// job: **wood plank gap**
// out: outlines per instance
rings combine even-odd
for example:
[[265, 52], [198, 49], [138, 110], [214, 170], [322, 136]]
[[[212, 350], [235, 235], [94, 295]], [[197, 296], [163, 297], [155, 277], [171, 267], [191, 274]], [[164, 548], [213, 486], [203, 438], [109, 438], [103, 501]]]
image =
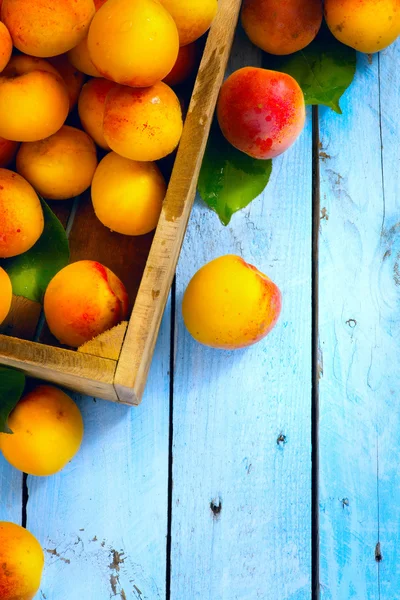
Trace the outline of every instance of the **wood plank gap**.
[[312, 449], [312, 578], [312, 600], [319, 600], [320, 596], [319, 573], [320, 568], [319, 553], [319, 456], [318, 448], [319, 442], [318, 436], [319, 414], [319, 375], [320, 371], [319, 356], [319, 330], [318, 326], [319, 312], [319, 240], [320, 218], [320, 180], [319, 157], [320, 148], [319, 129], [319, 115], [317, 106], [313, 106], [312, 111], [312, 338], [312, 405], [311, 409], [312, 423], [311, 427]]
[[171, 287], [171, 311], [170, 334], [170, 372], [169, 405], [169, 419], [168, 464], [168, 487], [167, 504], [168, 508], [167, 525], [166, 554], [166, 600], [171, 600], [171, 575], [172, 567], [171, 563], [172, 533], [172, 511], [173, 489], [173, 412], [174, 380], [175, 350], [176, 298], [176, 274]]
[[27, 474], [23, 472], [22, 481], [22, 512], [21, 523], [22, 527], [26, 527], [27, 523], [27, 506], [29, 498], [29, 494], [27, 482]]

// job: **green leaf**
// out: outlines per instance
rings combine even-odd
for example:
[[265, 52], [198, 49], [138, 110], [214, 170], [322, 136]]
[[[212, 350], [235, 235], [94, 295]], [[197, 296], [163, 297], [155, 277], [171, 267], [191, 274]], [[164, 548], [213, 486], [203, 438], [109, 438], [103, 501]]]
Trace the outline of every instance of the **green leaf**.
[[223, 225], [227, 225], [235, 212], [245, 207], [264, 190], [269, 180], [272, 169], [272, 161], [255, 159], [237, 150], [226, 141], [217, 125], [213, 125], [207, 145], [198, 182], [198, 190], [202, 198], [218, 215]]
[[0, 433], [13, 433], [8, 427], [7, 423], [9, 415], [18, 402], [23, 392], [25, 385], [25, 375], [21, 372], [17, 370], [0, 366]]
[[327, 30], [323, 29], [314, 41], [303, 50], [288, 56], [278, 56], [266, 55], [265, 67], [287, 73], [296, 79], [303, 91], [306, 104], [313, 105], [326, 105], [339, 114], [342, 113], [339, 103], [340, 98], [352, 82], [356, 71], [356, 50], [342, 44]]
[[66, 233], [61, 223], [43, 199], [41, 200], [44, 216], [44, 230], [40, 238], [30, 250], [18, 256], [0, 261], [0, 265], [6, 270], [10, 277], [14, 294], [38, 302], [42, 302], [43, 296], [49, 282], [58, 271], [69, 263], [69, 247]]

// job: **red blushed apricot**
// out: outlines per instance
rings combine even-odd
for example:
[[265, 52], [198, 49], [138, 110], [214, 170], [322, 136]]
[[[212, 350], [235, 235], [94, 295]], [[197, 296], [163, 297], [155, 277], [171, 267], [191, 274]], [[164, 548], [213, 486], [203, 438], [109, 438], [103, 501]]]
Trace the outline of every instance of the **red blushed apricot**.
[[241, 18], [244, 29], [252, 42], [266, 52], [277, 55], [287, 55], [303, 49], [314, 39], [320, 28], [322, 20], [322, 0], [244, 0]]
[[103, 127], [104, 136], [110, 148], [123, 157], [139, 161], [150, 161], [159, 160], [174, 150], [179, 142], [183, 126], [181, 108], [178, 98], [171, 88], [161, 81], [148, 88], [135, 89], [124, 86], [115, 86], [106, 97]]
[[35, 2], [31, 0], [3, 0], [1, 12], [2, 20], [9, 30], [14, 44], [21, 51], [32, 56], [43, 57], [55, 56], [66, 52], [78, 44], [86, 35], [95, 11], [94, 0], [42, 0]]
[[10, 141], [0, 137], [0, 168], [6, 167], [11, 163], [15, 156], [17, 152], [19, 144], [14, 141]]
[[51, 332], [62, 343], [76, 348], [114, 326], [127, 317], [128, 309], [128, 296], [122, 281], [107, 268], [96, 261], [83, 260], [71, 264], [59, 271], [51, 281], [47, 288], [44, 299], [44, 310], [46, 319]]
[[0, 73], [5, 68], [11, 56], [12, 50], [12, 40], [8, 30], [6, 26], [0, 21]]
[[96, 143], [98, 145], [104, 149], [109, 150], [110, 148], [104, 136], [103, 130], [103, 126], [105, 103], [109, 91], [117, 85], [113, 82], [102, 78], [94, 78], [84, 85], [79, 98], [78, 106], [79, 116], [83, 127]]
[[171, 71], [163, 80], [167, 85], [174, 86], [179, 84], [186, 80], [195, 70], [197, 63], [197, 48], [195, 43], [180, 47], [177, 59]]
[[297, 82], [290, 76], [284, 73], [253, 67], [245, 67], [234, 72], [224, 83], [221, 89], [217, 107], [217, 115], [220, 127], [226, 139], [239, 150], [255, 158], [262, 159], [270, 159], [286, 151], [294, 142], [300, 134], [304, 126], [305, 118], [305, 106], [303, 93]]
[[79, 95], [85, 79], [85, 75], [76, 68], [70, 63], [66, 53], [58, 56], [50, 58], [49, 62], [58, 72], [62, 78], [67, 88], [69, 98], [70, 110], [71, 111], [77, 103]]

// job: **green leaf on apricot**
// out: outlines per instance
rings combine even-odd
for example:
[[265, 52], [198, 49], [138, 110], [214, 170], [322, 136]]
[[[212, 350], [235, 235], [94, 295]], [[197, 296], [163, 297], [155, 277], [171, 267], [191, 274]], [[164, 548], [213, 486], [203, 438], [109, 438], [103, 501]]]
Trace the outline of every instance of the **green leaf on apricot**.
[[278, 56], [266, 55], [265, 62], [266, 67], [289, 74], [296, 79], [303, 91], [306, 104], [311, 105], [324, 105], [329, 107], [337, 113], [342, 113], [339, 103], [340, 98], [352, 82], [356, 71], [356, 51], [338, 41], [327, 29], [323, 29], [314, 41], [304, 49], [291, 55], [285, 56]]
[[272, 161], [252, 158], [233, 147], [223, 136], [218, 126], [214, 124], [210, 133], [198, 181], [198, 190], [200, 195], [209, 207], [217, 213], [223, 225], [228, 225], [233, 214], [244, 208], [263, 191], [268, 183], [272, 169]]
[[65, 230], [59, 220], [44, 200], [40, 197], [44, 215], [44, 229], [40, 238], [30, 250], [18, 256], [0, 261], [0, 265], [6, 270], [11, 279], [14, 295], [22, 296], [36, 302], [42, 302], [45, 291], [50, 281], [58, 271], [69, 263], [69, 245]]
[[4, 433], [13, 434], [12, 430], [8, 426], [8, 417], [20, 399], [25, 386], [25, 376], [22, 372], [15, 369], [0, 366], [0, 433]]

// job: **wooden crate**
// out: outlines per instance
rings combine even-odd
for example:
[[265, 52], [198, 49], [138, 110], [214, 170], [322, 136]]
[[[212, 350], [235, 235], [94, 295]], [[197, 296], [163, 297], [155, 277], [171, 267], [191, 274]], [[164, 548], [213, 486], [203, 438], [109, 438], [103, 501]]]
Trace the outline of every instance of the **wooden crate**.
[[70, 236], [71, 261], [86, 259], [98, 260], [107, 266], [123, 280], [134, 303], [129, 322], [124, 322], [87, 343], [76, 351], [51, 345], [54, 341], [45, 326], [38, 341], [32, 341], [40, 315], [41, 306], [20, 297], [15, 297], [5, 329], [8, 334], [0, 334], [0, 363], [22, 370], [26, 375], [46, 380], [89, 395], [133, 405], [139, 404], [143, 393], [158, 333], [194, 199], [199, 172], [218, 94], [223, 78], [231, 48], [241, 0], [220, 0], [218, 13], [210, 29], [188, 110], [180, 143], [159, 222], [154, 235], [130, 237], [112, 233], [96, 219], [89, 197], [78, 200], [74, 206], [63, 206], [56, 211], [62, 221], [67, 225], [71, 208], [74, 215]]

